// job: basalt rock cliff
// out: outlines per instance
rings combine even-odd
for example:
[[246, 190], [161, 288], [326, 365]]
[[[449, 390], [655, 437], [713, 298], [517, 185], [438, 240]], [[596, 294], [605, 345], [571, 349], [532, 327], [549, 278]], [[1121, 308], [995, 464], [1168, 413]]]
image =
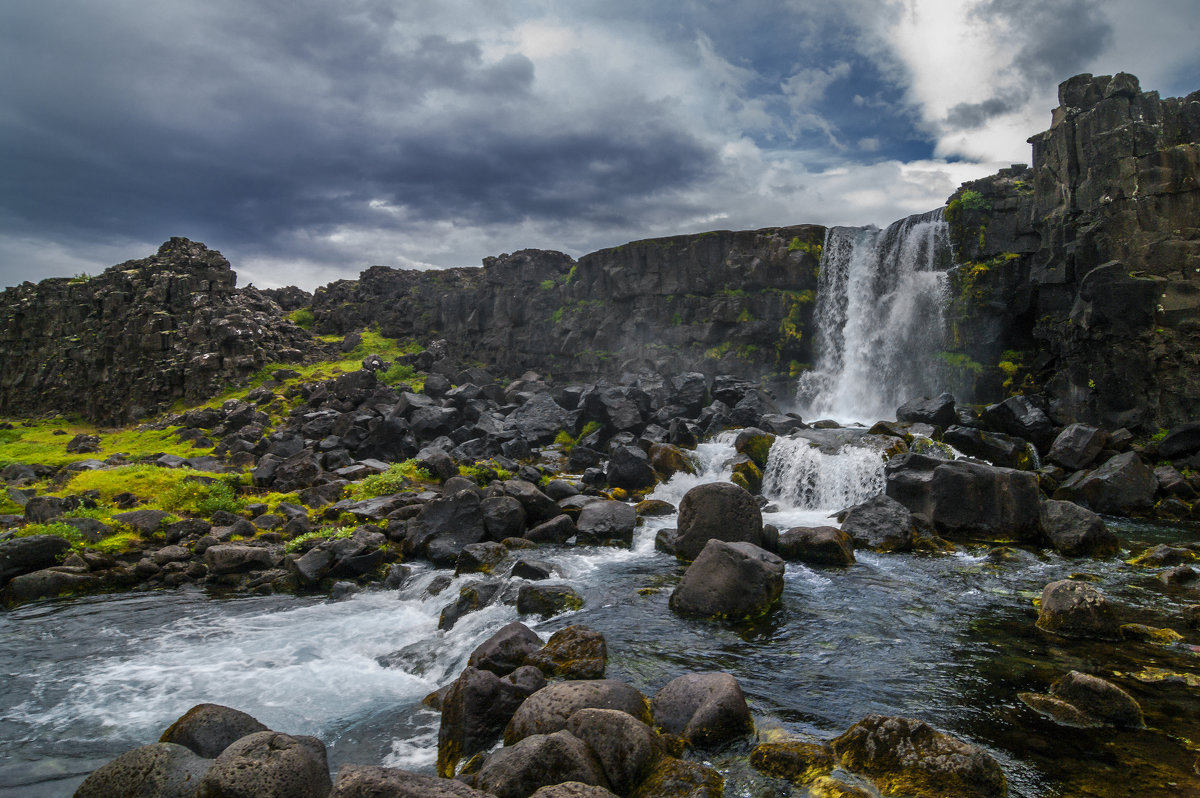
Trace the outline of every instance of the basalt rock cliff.
[[319, 333], [345, 333], [375, 323], [386, 337], [448, 340], [455, 355], [513, 375], [532, 368], [562, 380], [593, 378], [649, 369], [665, 374], [695, 370], [757, 378], [794, 373], [812, 360], [807, 326], [811, 320], [824, 227], [807, 225], [739, 232], [721, 231], [640, 241], [588, 254], [576, 261], [561, 252], [526, 250], [486, 259], [483, 267], [421, 272], [372, 267], [356, 281], [338, 281], [315, 292], [312, 305]]
[[285, 320], [278, 305], [252, 288], [237, 290], [235, 274], [222, 254], [183, 238], [171, 238], [153, 256], [116, 265], [93, 277], [56, 278], [9, 288], [0, 295], [0, 415], [30, 416], [48, 412], [72, 412], [103, 423], [122, 423], [164, 408], [179, 399], [199, 400], [215, 394], [271, 362], [298, 361], [317, 346], [311, 336]]
[[946, 211], [959, 265], [954, 271], [954, 346], [978, 365], [977, 400], [995, 400], [1007, 392], [1043, 393], [1052, 414], [1062, 423], [1079, 421], [1151, 430], [1200, 417], [1200, 152], [1200, 91], [1183, 98], [1161, 99], [1156, 92], [1142, 92], [1135, 77], [1124, 73], [1113, 76], [1080, 75], [1061, 83], [1050, 129], [1031, 138], [1033, 167], [1018, 164], [991, 177], [965, 184], [952, 196]]

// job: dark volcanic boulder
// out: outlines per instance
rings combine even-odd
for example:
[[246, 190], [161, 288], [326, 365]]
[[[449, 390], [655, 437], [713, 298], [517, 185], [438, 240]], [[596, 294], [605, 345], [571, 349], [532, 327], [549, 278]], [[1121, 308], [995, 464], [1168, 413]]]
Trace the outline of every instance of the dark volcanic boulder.
[[628, 490], [639, 490], [655, 485], [656, 478], [648, 456], [642, 449], [636, 446], [618, 446], [613, 451], [606, 470], [606, 479], [609, 485]]
[[1096, 427], [1080, 423], [1075, 423], [1066, 427], [1055, 439], [1047, 456], [1048, 460], [1069, 470], [1074, 471], [1086, 468], [1093, 462], [1107, 443], [1108, 437], [1104, 431]]
[[967, 456], [986, 460], [993, 464], [1001, 467], [1028, 470], [1033, 469], [1034, 461], [1027, 443], [1024, 439], [1014, 437], [1001, 433], [985, 431], [956, 425], [946, 429], [942, 436], [942, 442], [957, 449]]
[[196, 785], [213, 762], [182, 746], [171, 743], [160, 742], [134, 749], [123, 754], [92, 772], [75, 791], [74, 798], [174, 798], [193, 798], [196, 794]]
[[524, 679], [505, 679], [493, 673], [468, 666], [462, 673], [442, 694], [442, 710], [438, 740], [437, 772], [444, 777], [452, 777], [460, 760], [486, 750], [497, 740], [521, 703], [531, 694], [530, 686], [540, 687], [546, 683], [535, 669], [531, 669], [538, 678], [531, 684]]
[[1051, 546], [1061, 553], [1070, 556], [1113, 556], [1119, 551], [1119, 540], [1107, 527], [1099, 516], [1086, 508], [1071, 502], [1048, 500], [1041, 505], [1039, 520], [1043, 534]]
[[678, 535], [675, 544], [675, 554], [683, 560], [694, 560], [710, 539], [728, 542], [747, 542], [761, 547], [764, 543], [762, 517], [758, 504], [749, 492], [731, 483], [717, 482], [696, 486], [686, 493], [679, 506]]
[[1111, 606], [1101, 591], [1089, 583], [1067, 579], [1050, 583], [1043, 590], [1036, 626], [1040, 629], [1066, 637], [1119, 641], [1122, 637], [1120, 627]]
[[224, 543], [211, 546], [204, 551], [204, 563], [209, 569], [210, 573], [220, 575], [272, 568], [282, 562], [282, 552], [280, 548], [258, 546], [236, 543]]
[[620, 710], [648, 725], [651, 721], [648, 701], [642, 693], [625, 683], [613, 680], [576, 680], [552, 683], [531, 695], [519, 708], [505, 730], [505, 744], [510, 745], [532, 734], [549, 734], [567, 727], [568, 719], [581, 709], [592, 708]]
[[881, 494], [841, 513], [841, 530], [851, 538], [855, 546], [881, 552], [906, 551], [912, 548], [914, 535], [914, 523], [912, 515], [908, 508], [888, 495]]
[[996, 404], [988, 406], [982, 414], [983, 420], [998, 431], [1031, 441], [1041, 451], [1045, 452], [1054, 440], [1054, 425], [1045, 412], [1031, 402], [1029, 398], [1023, 395], [1016, 395]]
[[495, 798], [492, 794], [482, 792], [453, 779], [432, 777], [394, 768], [346, 764], [340, 767], [329, 798], [417, 798]]
[[588, 745], [564, 729], [550, 734], [535, 734], [494, 752], [485, 760], [476, 777], [476, 784], [499, 798], [527, 798], [540, 787], [554, 785], [567, 781], [607, 787], [607, 781], [602, 767]]
[[1200, 450], [1200, 422], [1190, 422], [1171, 429], [1163, 440], [1159, 442], [1157, 447], [1159, 456], [1166, 459], [1175, 459], [1187, 456]]
[[222, 705], [203, 703], [193, 707], [165, 730], [158, 742], [183, 745], [200, 756], [211, 759], [216, 757], [230, 745], [243, 737], [257, 732], [268, 731], [267, 727], [248, 714]]
[[892, 459], [886, 467], [888, 495], [929, 520], [938, 533], [950, 538], [986, 540], [999, 542], [1032, 540], [1037, 537], [1040, 494], [1036, 475], [1030, 472], [996, 467], [965, 460], [945, 461], [921, 455], [903, 454]]
[[669, 601], [671, 609], [681, 614], [735, 620], [755, 619], [768, 612], [781, 596], [783, 588], [784, 560], [753, 544], [744, 542], [728, 543], [715, 539], [709, 541], [695, 561], [689, 566], [679, 584], [672, 593]]
[[1077, 473], [1061, 485], [1055, 495], [1055, 499], [1063, 499], [1082, 504], [1097, 512], [1124, 515], [1144, 512], [1151, 509], [1158, 484], [1152, 470], [1144, 464], [1135, 452], [1128, 452], [1112, 457], [1094, 470]]
[[33, 535], [0, 542], [0, 586], [19, 575], [33, 572], [56, 565], [70, 548], [69, 542], [62, 538], [54, 535]]
[[208, 798], [327, 798], [331, 785], [324, 744], [314, 737], [295, 737], [271, 731], [263, 731], [246, 736], [227, 747], [214, 761], [200, 782], [198, 793]]
[[602, 634], [584, 625], [572, 625], [555, 632], [543, 647], [529, 654], [525, 662], [539, 669], [548, 677], [563, 677], [569, 679], [601, 679], [604, 675], [607, 659], [606, 641]]
[[519, 501], [525, 510], [527, 525], [534, 526], [562, 514], [562, 510], [556, 502], [528, 481], [517, 479], [503, 481], [505, 494]]
[[849, 565], [855, 562], [853, 539], [843, 530], [832, 527], [796, 527], [788, 530], [780, 535], [776, 551], [782, 559], [821, 565]]
[[620, 501], [593, 501], [583, 507], [576, 522], [577, 540], [578, 545], [604, 545], [630, 547], [632, 544], [637, 515], [633, 506]]
[[568, 412], [554, 401], [553, 397], [546, 392], [532, 397], [510, 414], [506, 421], [506, 426], [518, 433], [532, 445], [542, 445], [552, 442], [557, 434], [568, 428]]
[[624, 712], [609, 709], [585, 708], [574, 713], [568, 720], [567, 731], [587, 744], [601, 765], [609, 785], [617, 794], [626, 795], [646, 776], [659, 753], [656, 735], [648, 725]]
[[511, 537], [520, 537], [526, 529], [526, 516], [524, 508], [518, 500], [509, 496], [496, 496], [483, 499], [480, 505], [480, 510], [483, 516], [483, 523], [489, 537], [494, 540], [501, 540]]
[[427, 555], [431, 561], [441, 565], [453, 565], [463, 546], [484, 541], [486, 534], [480, 496], [475, 490], [465, 490], [448, 496], [443, 496], [425, 503], [418, 515], [410, 522], [407, 537], [407, 548], [414, 553]]
[[700, 747], [712, 747], [753, 733], [753, 722], [744, 695], [738, 682], [731, 674], [718, 672], [685, 674], [671, 681], [656, 693], [651, 702], [651, 713], [657, 726], [665, 732], [680, 736], [690, 744]]
[[883, 794], [955, 798], [1004, 798], [1007, 794], [1006, 779], [997, 761], [980, 748], [938, 731], [922, 721], [908, 718], [869, 715], [832, 741], [833, 749], [845, 769], [868, 777]]
[[520, 622], [515, 621], [506, 625], [482, 643], [473, 651], [468, 660], [468, 666], [489, 671], [502, 676], [512, 672], [523, 664], [528, 656], [542, 648], [543, 644], [537, 634]]
[[899, 422], [923, 423], [945, 428], [958, 423], [954, 397], [948, 393], [943, 393], [933, 398], [923, 397], [909, 401], [896, 410], [896, 417]]

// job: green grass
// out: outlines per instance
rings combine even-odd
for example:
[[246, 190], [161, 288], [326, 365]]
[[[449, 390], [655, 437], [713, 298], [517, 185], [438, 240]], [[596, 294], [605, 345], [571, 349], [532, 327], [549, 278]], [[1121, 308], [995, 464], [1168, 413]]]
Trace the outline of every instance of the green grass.
[[315, 317], [311, 309], [307, 308], [301, 308], [290, 312], [284, 317], [290, 320], [303, 329], [310, 330], [315, 322]]
[[294, 538], [285, 545], [285, 551], [289, 553], [296, 552], [306, 543], [316, 540], [331, 540], [348, 538], [353, 532], [356, 527], [346, 526], [330, 527], [317, 529], [300, 535]]
[[433, 481], [432, 475], [414, 460], [410, 460], [391, 464], [386, 472], [369, 476], [350, 487], [350, 494], [353, 499], [360, 500], [399, 493], [421, 483], [428, 483]]
[[171, 487], [159, 497], [158, 504], [164, 510], [202, 517], [210, 517], [216, 512], [222, 510], [233, 513], [240, 513], [247, 503], [246, 499], [238, 497], [231, 485], [223, 481], [211, 483], [195, 481], [181, 481]]
[[[25, 422], [6, 419], [14, 424], [14, 428], [0, 430], [0, 467], [13, 463], [29, 463], [60, 467], [75, 462], [91, 459], [104, 459], [113, 454], [123, 453], [132, 459], [155, 454], [170, 454], [186, 457], [196, 456], [199, 452], [188, 442], [180, 442], [173, 433], [179, 428], [174, 426], [164, 430], [140, 430], [133, 428], [114, 431], [108, 431], [90, 424], [60, 418]], [[66, 445], [74, 436], [81, 433], [100, 436], [100, 452], [86, 454], [74, 454], [66, 452]], [[54, 434], [60, 430], [66, 434]]]

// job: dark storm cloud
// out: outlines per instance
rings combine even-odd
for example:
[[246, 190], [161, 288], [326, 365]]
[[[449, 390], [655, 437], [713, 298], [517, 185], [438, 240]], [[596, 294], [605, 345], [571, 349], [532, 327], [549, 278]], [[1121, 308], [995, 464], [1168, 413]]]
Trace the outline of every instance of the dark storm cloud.
[[966, 129], [975, 128], [985, 124], [988, 119], [1010, 112], [1020, 107], [1020, 103], [1001, 98], [993, 98], [979, 103], [961, 103], [949, 109], [945, 121], [947, 126], [953, 129]]
[[640, 98], [596, 98], [586, 112], [566, 115], [532, 92], [536, 78], [531, 60], [513, 52], [488, 62], [478, 41], [428, 33], [406, 34], [403, 7], [382, 3], [215, 5], [197, 13], [169, 3], [145, 18], [123, 17], [97, 4], [77, 4], [70, 10], [23, 4], [9, 17], [0, 63], [14, 80], [5, 82], [0, 143], [10, 163], [0, 176], [4, 208], [0, 223], [11, 229], [34, 228], [62, 237], [122, 234], [152, 241], [174, 234], [217, 236], [222, 244], [267, 243], [299, 228], [313, 235], [345, 225], [396, 227], [449, 218], [469, 224], [510, 223], [538, 217], [574, 217], [602, 224], [627, 223], [646, 202], [704, 178], [716, 156], [661, 108]]

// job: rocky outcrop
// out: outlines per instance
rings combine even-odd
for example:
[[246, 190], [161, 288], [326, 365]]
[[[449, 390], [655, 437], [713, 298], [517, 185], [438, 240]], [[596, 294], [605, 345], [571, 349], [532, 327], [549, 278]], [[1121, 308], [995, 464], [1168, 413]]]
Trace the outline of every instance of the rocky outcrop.
[[93, 277], [59, 278], [7, 288], [0, 297], [0, 414], [27, 416], [70, 409], [93, 421], [118, 424], [162, 410], [178, 399], [203, 400], [273, 362], [299, 361], [317, 346], [308, 333], [284, 319], [280, 307], [255, 289], [236, 289], [236, 275], [221, 253], [183, 238], [171, 238], [152, 257], [118, 264]]
[[484, 259], [484, 267], [418, 271], [371, 267], [355, 281], [342, 280], [316, 290], [312, 305], [317, 331], [343, 334], [377, 322], [384, 336], [415, 339], [445, 338], [464, 360], [479, 360], [514, 376], [530, 368], [551, 373], [558, 381], [650, 369], [666, 374], [699, 370], [755, 377], [782, 373], [813, 360], [806, 328], [811, 320], [824, 227], [804, 225], [751, 231], [723, 231], [639, 241], [585, 255], [577, 261], [558, 251], [526, 250]]
[[1142, 92], [1136, 77], [1123, 73], [1112, 76], [1079, 75], [1061, 83], [1050, 129], [1031, 138], [1033, 166], [1015, 165], [990, 177], [964, 184], [951, 198], [946, 213], [960, 265], [954, 271], [954, 341], [958, 352], [983, 369], [976, 381], [976, 398], [993, 399], [1015, 390], [1046, 393], [1051, 414], [1059, 425], [1075, 422], [1152, 430], [1200, 416], [1200, 324], [1196, 323], [1200, 291], [1200, 91], [1183, 98], [1160, 98], [1156, 92]]

